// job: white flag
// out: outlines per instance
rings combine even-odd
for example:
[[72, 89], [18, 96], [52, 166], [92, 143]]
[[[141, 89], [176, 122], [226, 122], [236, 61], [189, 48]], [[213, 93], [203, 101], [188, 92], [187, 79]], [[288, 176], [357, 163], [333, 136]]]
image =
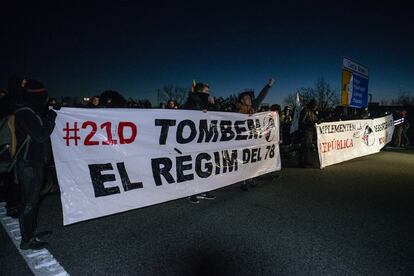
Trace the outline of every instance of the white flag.
[[300, 114], [303, 108], [302, 104], [301, 104], [299, 92], [296, 93], [294, 109], [294, 114], [292, 124], [290, 129], [290, 133], [294, 133], [294, 132], [299, 130], [299, 120]]

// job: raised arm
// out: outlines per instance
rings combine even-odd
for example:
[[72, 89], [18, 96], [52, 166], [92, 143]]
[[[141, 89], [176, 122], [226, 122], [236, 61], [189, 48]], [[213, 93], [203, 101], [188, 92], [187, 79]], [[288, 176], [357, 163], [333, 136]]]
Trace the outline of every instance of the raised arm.
[[275, 79], [271, 78], [265, 86], [261, 91], [258, 96], [254, 101], [253, 106], [254, 110], [257, 110], [261, 104], [275, 82]]

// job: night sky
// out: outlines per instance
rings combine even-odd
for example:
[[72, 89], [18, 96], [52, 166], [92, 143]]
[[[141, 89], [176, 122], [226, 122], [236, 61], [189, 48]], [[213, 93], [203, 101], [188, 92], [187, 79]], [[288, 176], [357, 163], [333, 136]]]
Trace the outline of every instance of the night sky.
[[107, 4], [99, 1], [92, 4], [58, 1], [40, 6], [12, 4], [2, 4], [1, 29], [1, 52], [0, 85], [4, 86], [8, 77], [13, 74], [35, 78], [43, 81], [53, 96], [91, 96], [109, 88], [119, 91], [127, 97], [148, 98], [155, 103], [157, 90], [167, 83], [190, 88], [193, 79], [210, 84], [211, 93], [215, 96], [225, 96], [250, 88], [261, 89], [272, 75], [278, 80], [265, 103], [283, 103], [283, 99], [298, 88], [312, 86], [318, 77], [323, 77], [340, 93], [342, 58], [346, 56], [369, 67], [369, 93], [373, 94], [373, 101], [394, 99], [400, 90], [414, 92], [414, 4], [401, 4], [394, 0], [387, 5], [362, 3], [350, 1], [306, 2], [289, 1], [266, 3], [251, 0], [249, 4], [235, 3], [218, 4], [211, 1], [181, 3], [174, 1], [159, 2], [117, 1]]

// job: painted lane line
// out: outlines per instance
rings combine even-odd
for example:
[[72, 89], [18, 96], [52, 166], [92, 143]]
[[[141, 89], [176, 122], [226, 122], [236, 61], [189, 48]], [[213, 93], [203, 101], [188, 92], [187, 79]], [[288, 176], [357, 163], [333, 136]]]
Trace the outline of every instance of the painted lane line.
[[57, 261], [56, 260], [52, 260], [52, 261], [47, 262], [36, 265], [35, 268], [37, 271], [40, 268], [49, 267], [55, 264], [57, 264]]
[[[36, 276], [49, 276], [53, 275], [60, 276], [65, 276], [69, 275], [59, 263], [47, 249], [35, 250], [21, 250], [19, 246], [21, 240], [19, 223], [17, 219], [15, 219], [8, 217], [0, 217], [1, 224], [9, 236], [11, 240], [25, 261], [32, 272]], [[5, 212], [4, 203], [0, 203], [0, 212]]]
[[40, 255], [46, 254], [48, 253], [47, 250], [43, 250], [45, 249], [38, 251], [34, 253], [33, 253], [26, 255], [30, 258], [36, 257]]
[[52, 276], [65, 276], [70, 275], [65, 272], [61, 272]]

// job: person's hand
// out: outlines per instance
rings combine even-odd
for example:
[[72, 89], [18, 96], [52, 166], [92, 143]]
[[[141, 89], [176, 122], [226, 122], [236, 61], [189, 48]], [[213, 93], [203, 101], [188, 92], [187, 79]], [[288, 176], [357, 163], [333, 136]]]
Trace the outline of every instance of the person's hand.
[[47, 111], [46, 116], [47, 117], [51, 119], [52, 121], [56, 121], [55, 120], [57, 116], [57, 113], [53, 110], [51, 109]]
[[275, 80], [276, 79], [273, 78], [269, 79], [268, 84], [271, 88], [275, 82]]
[[53, 107], [53, 110], [60, 110], [61, 109], [61, 105], [59, 104], [55, 104], [51, 107]]

